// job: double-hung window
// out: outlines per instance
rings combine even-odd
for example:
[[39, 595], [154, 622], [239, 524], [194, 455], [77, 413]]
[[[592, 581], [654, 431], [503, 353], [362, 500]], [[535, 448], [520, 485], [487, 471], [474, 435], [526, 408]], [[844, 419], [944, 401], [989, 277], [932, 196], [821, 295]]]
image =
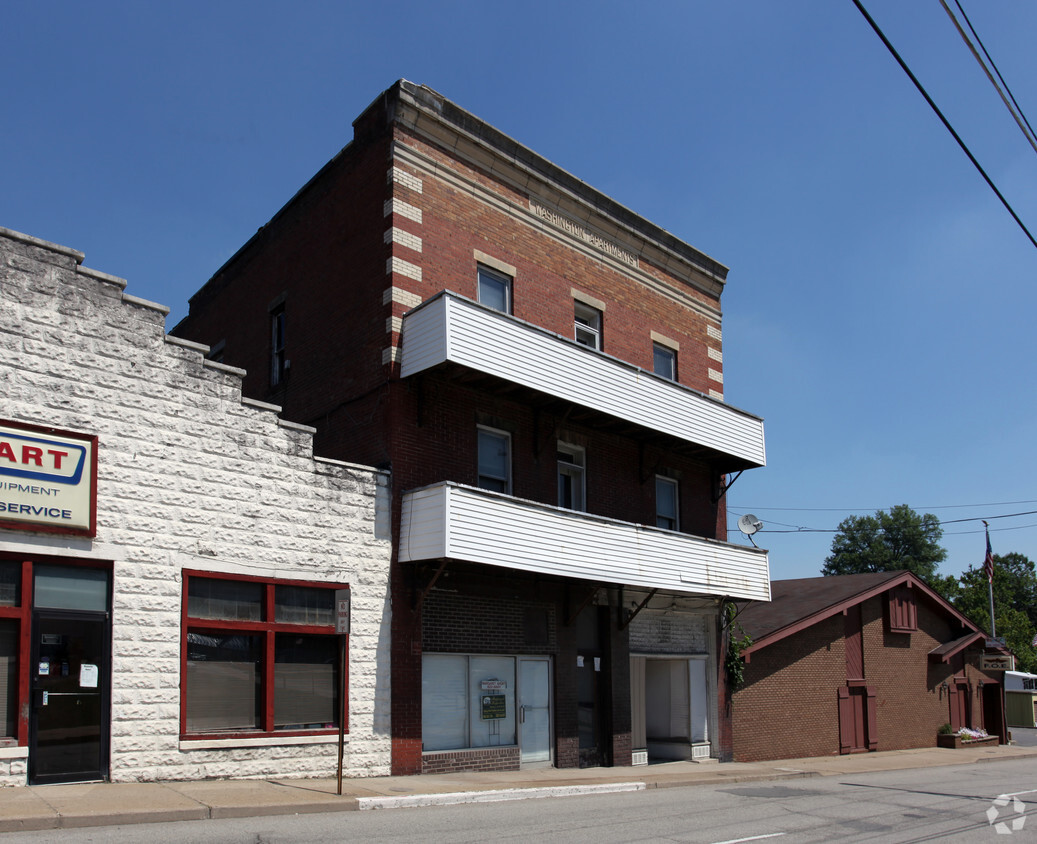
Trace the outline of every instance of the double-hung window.
[[319, 731], [337, 728], [343, 715], [339, 692], [339, 642], [335, 632], [334, 585], [267, 580], [185, 571], [182, 706], [182, 732], [185, 736]]
[[679, 530], [678, 482], [674, 479], [658, 475], [655, 483], [656, 497], [656, 523], [657, 527], [673, 530]]
[[677, 381], [677, 354], [676, 350], [667, 346], [657, 343], [653, 343], [653, 372], [669, 380]]
[[478, 268], [478, 301], [486, 306], [505, 313], [511, 313], [512, 307], [512, 278], [481, 265]]
[[478, 486], [484, 489], [511, 494], [511, 460], [510, 435], [506, 432], [490, 428], [480, 427], [478, 431]]
[[577, 301], [574, 305], [574, 321], [575, 339], [577, 343], [598, 350], [602, 350], [602, 311]]
[[582, 511], [586, 510], [585, 457], [585, 450], [577, 446], [559, 442], [557, 448], [558, 474], [558, 506], [569, 509]]

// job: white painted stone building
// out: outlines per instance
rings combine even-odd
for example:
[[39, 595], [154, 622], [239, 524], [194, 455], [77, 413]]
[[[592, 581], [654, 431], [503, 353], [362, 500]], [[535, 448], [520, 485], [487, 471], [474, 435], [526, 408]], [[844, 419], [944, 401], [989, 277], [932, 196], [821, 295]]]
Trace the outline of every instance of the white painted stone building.
[[[0, 228], [0, 738], [0, 783], [260, 777], [335, 776], [341, 718], [345, 718], [344, 775], [387, 775], [390, 765], [389, 568], [388, 477], [374, 469], [312, 456], [312, 429], [280, 420], [277, 407], [241, 398], [242, 371], [205, 359], [208, 348], [165, 335], [166, 308], [125, 294], [125, 281], [81, 267], [82, 253]], [[335, 621], [347, 588], [351, 606], [344, 707], [338, 692], [341, 676]]]

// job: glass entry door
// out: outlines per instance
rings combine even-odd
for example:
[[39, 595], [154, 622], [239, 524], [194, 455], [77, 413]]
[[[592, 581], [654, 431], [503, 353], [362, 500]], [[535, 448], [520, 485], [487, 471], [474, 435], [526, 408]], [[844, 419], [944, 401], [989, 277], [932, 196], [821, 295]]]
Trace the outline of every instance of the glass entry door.
[[552, 758], [551, 697], [551, 663], [549, 658], [518, 657], [518, 696], [520, 761], [523, 765], [533, 763], [550, 762]]
[[108, 677], [107, 620], [36, 612], [34, 620], [34, 651], [32, 659], [32, 719], [30, 729], [30, 782], [35, 783], [53, 783], [104, 779], [107, 774], [108, 717], [107, 692]]
[[34, 602], [30, 672], [29, 783], [38, 784], [102, 780], [107, 778], [110, 710], [110, 636], [108, 606], [109, 572], [102, 570], [38, 565], [34, 573]]

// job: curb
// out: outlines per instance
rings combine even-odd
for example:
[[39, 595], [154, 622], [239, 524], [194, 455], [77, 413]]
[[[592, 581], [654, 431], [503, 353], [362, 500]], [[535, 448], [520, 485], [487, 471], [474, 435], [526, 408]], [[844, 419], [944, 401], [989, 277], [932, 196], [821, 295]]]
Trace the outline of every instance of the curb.
[[413, 808], [437, 805], [452, 805], [468, 803], [485, 803], [544, 798], [641, 791], [646, 789], [646, 782], [628, 782], [590, 785], [518, 788], [478, 791], [454, 792], [393, 797], [357, 798], [359, 810], [369, 810], [391, 808]]

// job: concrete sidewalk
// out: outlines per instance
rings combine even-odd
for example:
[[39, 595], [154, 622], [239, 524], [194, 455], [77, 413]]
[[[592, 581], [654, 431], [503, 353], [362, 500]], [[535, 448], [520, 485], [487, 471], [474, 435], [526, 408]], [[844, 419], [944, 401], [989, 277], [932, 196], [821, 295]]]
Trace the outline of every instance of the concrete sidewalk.
[[384, 777], [343, 780], [343, 795], [338, 796], [336, 780], [241, 780], [152, 783], [97, 783], [0, 789], [0, 832], [319, 812], [330, 812], [534, 798], [686, 786], [824, 776], [849, 776], [870, 772], [920, 768], [1012, 759], [1037, 761], [1037, 747], [989, 746], [954, 750], [933, 748], [753, 763], [704, 763], [678, 762], [630, 768], [561, 769], [545, 768], [502, 773], [465, 773], [411, 777]]

